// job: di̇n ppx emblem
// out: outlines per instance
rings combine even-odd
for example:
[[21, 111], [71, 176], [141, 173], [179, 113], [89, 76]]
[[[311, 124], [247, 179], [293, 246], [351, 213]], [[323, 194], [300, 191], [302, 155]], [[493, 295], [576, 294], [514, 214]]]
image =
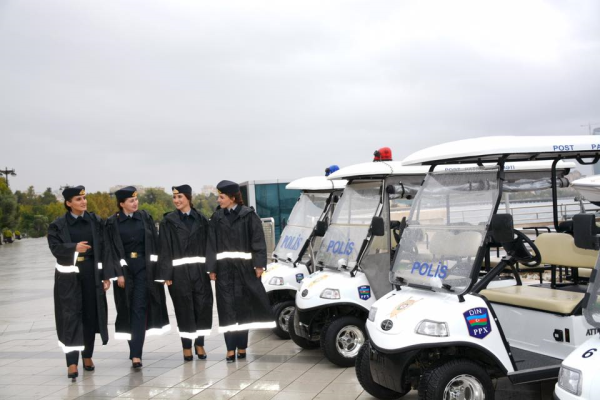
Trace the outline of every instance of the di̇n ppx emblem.
[[469, 335], [478, 339], [482, 339], [486, 337], [492, 330], [490, 320], [490, 316], [487, 308], [481, 307], [471, 309], [463, 313], [466, 322]]

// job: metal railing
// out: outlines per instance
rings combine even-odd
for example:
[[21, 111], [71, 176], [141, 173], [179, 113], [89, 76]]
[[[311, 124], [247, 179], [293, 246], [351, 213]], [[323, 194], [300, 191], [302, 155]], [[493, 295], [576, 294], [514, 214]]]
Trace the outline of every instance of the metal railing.
[[[514, 225], [537, 224], [544, 224], [552, 226], [553, 222], [553, 210], [551, 202], [543, 202], [539, 204], [529, 205], [513, 204], [506, 205], [506, 203], [502, 203], [498, 211], [500, 213], [510, 213], [513, 217]], [[479, 221], [482, 217], [489, 213], [489, 209], [480, 210], [474, 209], [469, 210], [459, 210], [451, 212], [451, 220], [455, 222], [462, 222]], [[574, 201], [569, 202], [562, 200], [558, 207], [559, 222], [570, 220], [575, 215], [581, 212], [581, 203]], [[586, 212], [593, 213], [600, 211], [600, 207], [594, 205], [588, 202], [584, 202], [583, 206]]]

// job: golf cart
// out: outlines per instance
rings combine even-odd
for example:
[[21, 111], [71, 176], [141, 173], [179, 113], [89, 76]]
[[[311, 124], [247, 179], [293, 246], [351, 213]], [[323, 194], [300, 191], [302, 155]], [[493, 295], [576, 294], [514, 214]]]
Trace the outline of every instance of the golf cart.
[[282, 339], [289, 339], [288, 326], [288, 319], [295, 309], [294, 299], [302, 281], [306, 277], [312, 272], [311, 259], [310, 255], [316, 239], [321, 239], [314, 235], [314, 228], [318, 221], [327, 224], [335, 204], [338, 200], [345, 186], [346, 182], [342, 180], [330, 180], [323, 176], [316, 176], [295, 180], [287, 185], [285, 189], [293, 189], [302, 191], [292, 211], [278, 243], [273, 253], [274, 262], [269, 264], [261, 279], [271, 303], [276, 323], [273, 332]]
[[290, 320], [290, 336], [295, 343], [304, 348], [316, 348], [320, 345], [329, 361], [343, 367], [353, 366], [356, 356], [365, 339], [364, 326], [371, 304], [392, 289], [388, 277], [393, 250], [397, 242], [393, 235], [399, 235], [400, 219], [408, 215], [409, 201], [427, 171], [427, 167], [405, 167], [399, 162], [391, 161], [387, 154], [376, 152], [377, 161], [344, 168], [331, 175], [329, 179], [347, 179], [348, 183], [341, 198], [336, 207], [329, 227], [317, 224], [317, 234], [324, 236], [316, 255], [315, 272], [305, 279], [296, 296], [296, 312]]
[[[588, 339], [575, 350], [563, 361], [560, 369], [558, 381], [555, 387], [554, 397], [561, 400], [589, 400], [600, 397], [600, 381], [597, 376], [600, 369], [600, 317], [600, 259], [599, 257], [591, 275], [587, 292], [584, 298], [583, 313], [586, 320], [592, 327], [584, 334]], [[600, 231], [597, 226], [595, 213], [585, 213], [574, 216], [574, 234], [576, 246], [585, 249], [600, 250]], [[600, 200], [600, 176], [594, 176], [576, 180], [572, 185], [588, 200], [597, 205]]]
[[[357, 377], [363, 388], [373, 396], [385, 399], [399, 398], [412, 389], [419, 389], [419, 399], [494, 399], [493, 379], [507, 376], [513, 384], [557, 379], [561, 361], [584, 341], [587, 330], [593, 328], [584, 320], [581, 310], [583, 295], [577, 288], [524, 285], [515, 264], [533, 268], [542, 262], [572, 268], [590, 268], [597, 257], [596, 252], [576, 249], [572, 235], [562, 232], [567, 226], [558, 222], [557, 189], [569, 185], [563, 178], [569, 171], [560, 167], [559, 160], [574, 159], [581, 163], [597, 162], [600, 158], [600, 147], [593, 136], [490, 137], [452, 142], [419, 151], [403, 161], [404, 165], [429, 165], [430, 169], [414, 200], [400, 239], [390, 273], [390, 281], [396, 288], [371, 306], [366, 327], [369, 339], [358, 355], [355, 366]], [[498, 213], [503, 191], [525, 189], [551, 189], [555, 232], [541, 234], [534, 242], [522, 232], [514, 229], [512, 215]], [[481, 263], [491, 243], [500, 243], [506, 254], [497, 265], [480, 279]], [[507, 161], [516, 164], [536, 160], [552, 160], [551, 178], [546, 171], [506, 171]], [[490, 283], [507, 269], [513, 271], [515, 285], [491, 288]], [[442, 170], [443, 164], [476, 163], [480, 167], [455, 171]]]

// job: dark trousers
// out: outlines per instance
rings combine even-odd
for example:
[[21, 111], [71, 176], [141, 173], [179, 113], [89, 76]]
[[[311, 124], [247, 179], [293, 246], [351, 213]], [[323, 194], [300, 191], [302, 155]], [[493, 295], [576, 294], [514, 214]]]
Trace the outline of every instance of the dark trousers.
[[140, 266], [128, 259], [128, 263], [131, 267], [131, 278], [125, 285], [132, 284], [133, 288], [131, 292], [131, 306], [130, 315], [132, 340], [128, 341], [130, 349], [130, 359], [135, 358], [141, 358], [143, 346], [145, 340], [146, 326], [147, 288], [145, 263], [143, 258]]
[[227, 351], [235, 351], [236, 349], [240, 349], [244, 350], [247, 348], [248, 340], [248, 330], [241, 331], [231, 332], [226, 332], [224, 335], [225, 340], [227, 349]]
[[[191, 349], [192, 347], [192, 339], [182, 338], [181, 339], [183, 349]], [[205, 337], [201, 336], [195, 339], [194, 344], [196, 346], [204, 346], [204, 338]]]
[[[95, 335], [98, 330], [98, 318], [97, 309], [96, 286], [94, 272], [94, 263], [91, 259], [78, 264], [80, 271], [79, 275], [82, 287], [82, 315], [83, 329], [84, 349], [82, 352], [82, 358], [92, 358], [95, 340]], [[79, 358], [79, 351], [66, 353], [66, 358], [67, 366], [74, 364], [77, 365]]]

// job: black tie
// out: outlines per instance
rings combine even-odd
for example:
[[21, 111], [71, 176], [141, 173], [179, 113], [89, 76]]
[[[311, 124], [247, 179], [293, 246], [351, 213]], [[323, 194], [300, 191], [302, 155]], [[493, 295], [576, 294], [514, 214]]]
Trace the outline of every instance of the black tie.
[[187, 228], [191, 230], [191, 228], [193, 224], [192, 218], [187, 214], [183, 214], [183, 221]]

